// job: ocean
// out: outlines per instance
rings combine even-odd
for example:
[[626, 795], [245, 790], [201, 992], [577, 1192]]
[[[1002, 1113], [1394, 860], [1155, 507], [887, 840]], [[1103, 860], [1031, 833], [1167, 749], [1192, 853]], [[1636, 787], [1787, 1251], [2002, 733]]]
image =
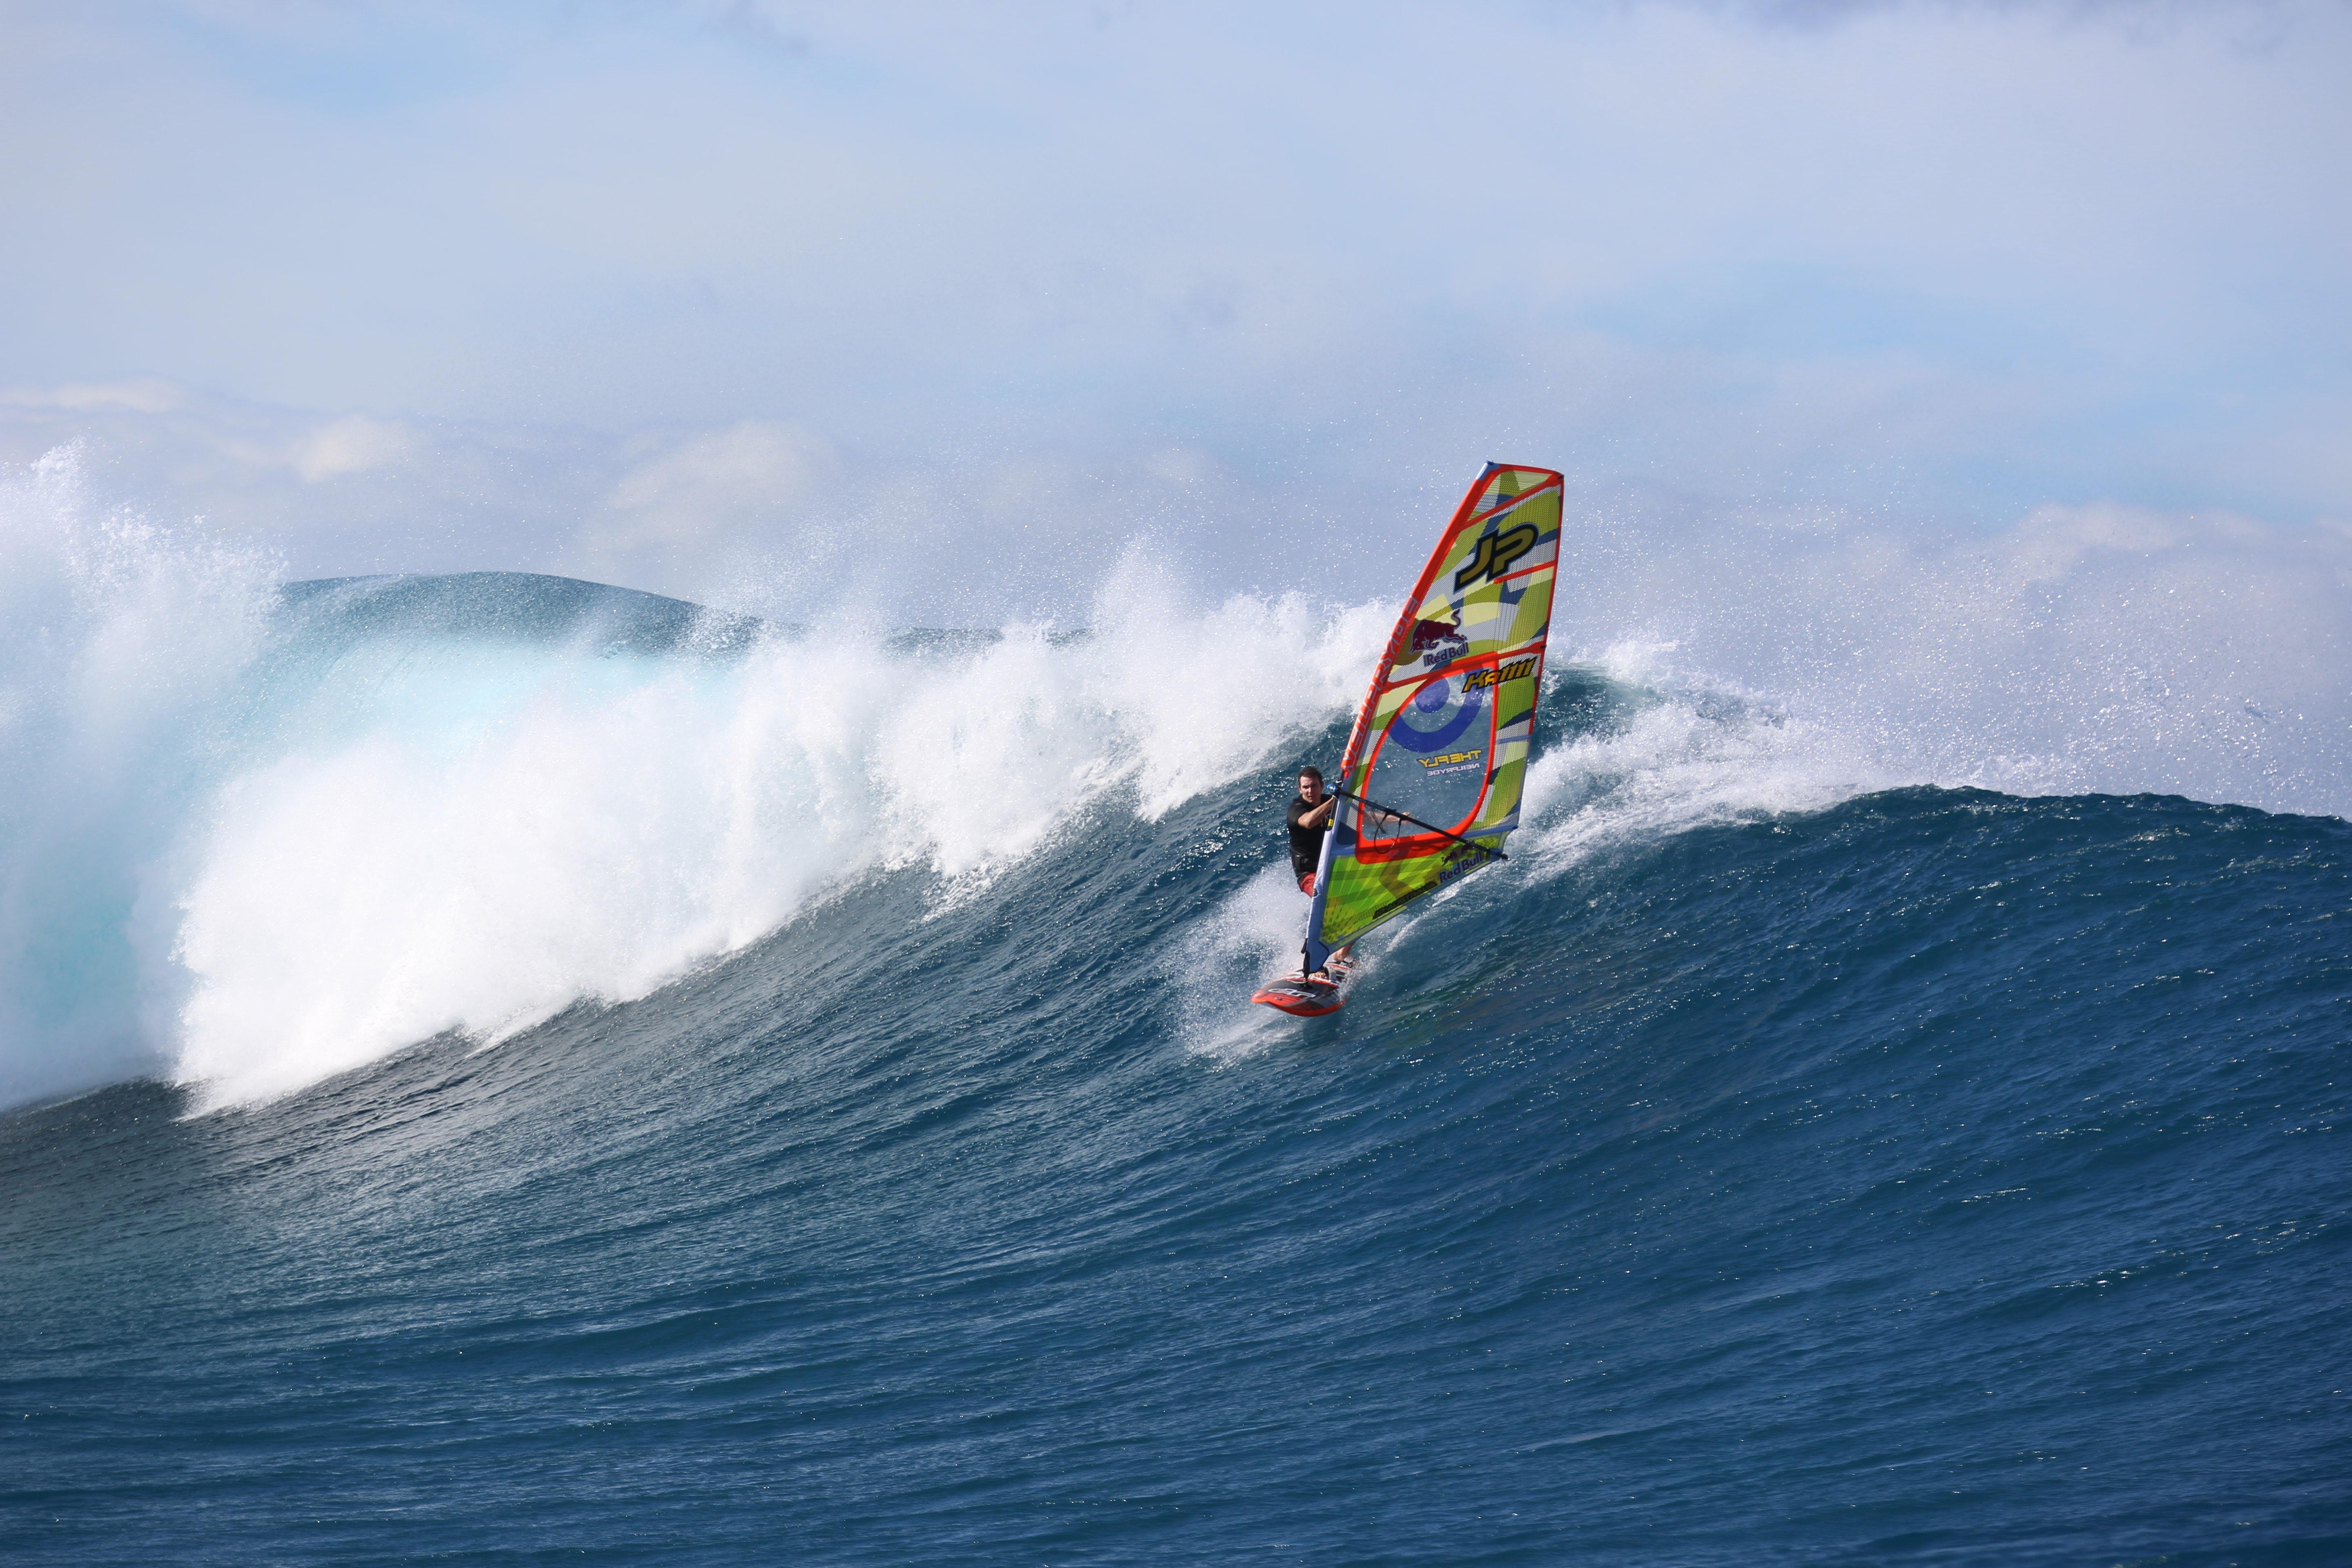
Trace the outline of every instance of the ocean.
[[2325, 1564], [2352, 1562], [2352, 1164], [2341, 1142], [2352, 1009], [2352, 825], [2162, 794], [2011, 793], [1922, 782], [1841, 749], [1788, 710], [1624, 650], [1555, 648], [1525, 827], [1489, 868], [1370, 938], [1343, 1012], [1301, 1022], [1245, 1001], [1295, 956], [1306, 901], [1289, 882], [1282, 815], [1299, 763], [1331, 763], [1393, 606], [1141, 601], [1127, 622], [954, 632], [753, 620], [566, 579], [499, 574], [295, 584], [136, 545], [9, 647], [0, 1126], [0, 1554], [12, 1563], [830, 1563]]

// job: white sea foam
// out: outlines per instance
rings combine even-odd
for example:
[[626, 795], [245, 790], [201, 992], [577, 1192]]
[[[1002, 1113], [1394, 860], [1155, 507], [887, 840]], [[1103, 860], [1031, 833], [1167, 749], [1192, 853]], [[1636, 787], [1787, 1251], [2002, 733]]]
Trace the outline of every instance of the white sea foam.
[[1176, 990], [1180, 1034], [1187, 1049], [1226, 1061], [1245, 1057], [1288, 1035], [1286, 1016], [1245, 1001], [1257, 984], [1299, 967], [1307, 899], [1299, 893], [1286, 858], [1256, 875], [1223, 900], [1163, 955], [1162, 963]]
[[[1198, 612], [1144, 574], [1127, 574], [1105, 590], [1077, 637], [1024, 625], [960, 654], [905, 650], [862, 628], [815, 626], [730, 661], [617, 657], [513, 640], [394, 636], [288, 673], [282, 648], [234, 735], [193, 751], [166, 726], [141, 731], [180, 745], [180, 794], [150, 851], [121, 862], [136, 909], [157, 913], [160, 957], [115, 987], [149, 1013], [143, 1036], [123, 1008], [107, 1021], [132, 1055], [106, 1057], [16, 1019], [11, 1062], [65, 1070], [19, 1073], [17, 1098], [157, 1058], [211, 1106], [271, 1097], [448, 1030], [494, 1041], [582, 999], [634, 998], [773, 929], [826, 890], [877, 868], [919, 865], [969, 891], [1111, 792], [1147, 817], [1248, 772], [1343, 704], [1385, 630], [1378, 615], [1242, 596]], [[102, 627], [86, 658], [111, 647]]]

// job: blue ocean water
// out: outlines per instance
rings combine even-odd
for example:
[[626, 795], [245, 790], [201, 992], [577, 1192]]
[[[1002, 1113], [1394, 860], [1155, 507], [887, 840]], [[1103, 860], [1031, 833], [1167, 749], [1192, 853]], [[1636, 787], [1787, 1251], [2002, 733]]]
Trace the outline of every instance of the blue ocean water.
[[[1305, 903], [1286, 887], [1282, 812], [1295, 763], [1337, 753], [1345, 714], [1261, 718], [1244, 766], [1161, 806], [1144, 769], [1076, 794], [1046, 829], [996, 823], [985, 856], [950, 842], [1033, 754], [1083, 774], [1101, 704], [1050, 697], [1052, 672], [1108, 657], [1082, 640], [917, 638], [792, 657], [792, 700], [745, 708], [746, 629], [703, 635], [676, 609], [509, 581], [298, 594], [297, 627], [206, 709], [172, 872], [187, 1053], [93, 1090], [0, 1114], [0, 1534], [12, 1563], [2330, 1563], [2352, 1561], [2352, 1422], [2343, 1058], [2352, 1012], [2352, 826], [2161, 796], [2035, 797], [1909, 785], [1790, 807], [1607, 814], [1643, 787], [1600, 764], [1663, 700], [1591, 666], [1555, 671], [1544, 719], [1556, 771], [1513, 856], [1374, 942], [1343, 1013], [1302, 1023], [1244, 1004]], [[746, 816], [809, 839], [855, 819], [872, 853], [797, 870], [806, 892], [771, 926], [753, 893], [677, 895], [659, 739], [598, 752], [615, 714], [657, 708], [792, 737], [805, 788]], [[833, 689], [878, 664], [918, 721], [935, 689], [1027, 739], [988, 768], [824, 761]], [[444, 1015], [457, 1022], [420, 1044], [336, 1055], [336, 1042]], [[560, 872], [588, 839], [617, 909]], [[486, 811], [505, 816], [446, 865], [428, 847]], [[249, 911], [272, 889], [301, 900], [302, 921], [272, 927]], [[486, 862], [499, 872], [450, 905], [417, 900]], [[270, 1018], [327, 1021], [239, 1058]], [[625, 937], [693, 928], [648, 960]], [[238, 825], [264, 805], [283, 858]], [[530, 808], [493, 789], [521, 760]], [[641, 960], [641, 984], [579, 978]]]

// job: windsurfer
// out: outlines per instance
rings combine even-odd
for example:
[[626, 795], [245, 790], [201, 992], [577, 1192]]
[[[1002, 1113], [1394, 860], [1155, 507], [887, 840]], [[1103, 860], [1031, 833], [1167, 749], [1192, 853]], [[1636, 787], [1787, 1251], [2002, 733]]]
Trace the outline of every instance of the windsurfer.
[[1350, 945], [1421, 899], [1441, 892], [1477, 868], [1502, 860], [1501, 842], [1518, 826], [1559, 549], [1562, 478], [1556, 470], [1490, 463], [1465, 496], [1431, 553], [1370, 675], [1333, 788], [1312, 768], [1297, 770], [1299, 791], [1289, 810], [1294, 876], [1309, 900], [1299, 973], [1269, 981], [1252, 1000], [1303, 1018], [1337, 1011]]
[[[1307, 765], [1298, 773], [1298, 795], [1290, 806], [1288, 816], [1293, 866], [1302, 893], [1314, 894], [1324, 838], [1328, 832], [1339, 796], [1328, 793], [1320, 769]], [[1332, 952], [1310, 978], [1335, 981], [1348, 972], [1351, 949], [1343, 947]], [[1388, 821], [1391, 814], [1375, 809], [1368, 813], [1368, 820]]]
[[1324, 837], [1328, 834], [1338, 797], [1326, 794], [1323, 776], [1318, 769], [1309, 765], [1301, 769], [1297, 777], [1298, 794], [1291, 804], [1287, 816], [1294, 871], [1302, 892], [1313, 894]]

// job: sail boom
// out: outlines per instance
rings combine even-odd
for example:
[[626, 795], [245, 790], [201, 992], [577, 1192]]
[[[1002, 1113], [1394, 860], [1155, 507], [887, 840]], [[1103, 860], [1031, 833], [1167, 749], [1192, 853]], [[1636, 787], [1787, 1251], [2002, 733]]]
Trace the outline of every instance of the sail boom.
[[1463, 837], [1457, 834], [1425, 822], [1381, 804], [1341, 792], [1336, 792], [1376, 812], [1388, 814], [1448, 839], [1469, 845], [1485, 852], [1496, 859], [1508, 859], [1501, 851]]

